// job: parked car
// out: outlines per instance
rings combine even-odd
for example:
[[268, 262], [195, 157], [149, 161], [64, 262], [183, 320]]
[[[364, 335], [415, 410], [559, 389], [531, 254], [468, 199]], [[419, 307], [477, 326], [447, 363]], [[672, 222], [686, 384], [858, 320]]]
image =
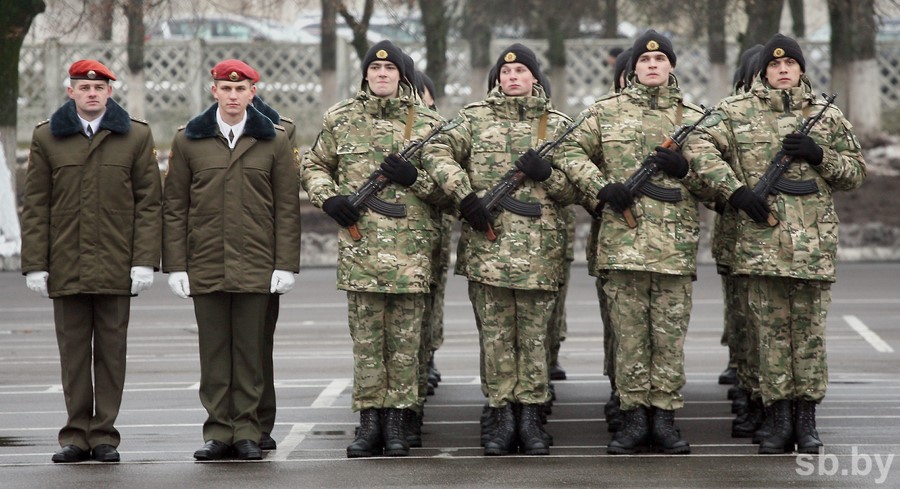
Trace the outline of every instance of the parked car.
[[168, 40], [182, 40], [198, 38], [208, 41], [231, 42], [247, 42], [260, 40], [305, 43], [319, 43], [319, 38], [294, 27], [266, 19], [238, 16], [216, 15], [218, 16], [202, 16], [180, 17], [163, 20], [157, 23], [148, 31], [147, 40], [163, 39]]

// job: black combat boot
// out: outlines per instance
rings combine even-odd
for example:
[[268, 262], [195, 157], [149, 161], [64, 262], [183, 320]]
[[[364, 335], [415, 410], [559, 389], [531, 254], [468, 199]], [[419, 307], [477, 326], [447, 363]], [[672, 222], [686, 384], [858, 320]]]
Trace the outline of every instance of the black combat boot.
[[434, 361], [433, 354], [432, 357], [429, 361], [428, 366], [428, 373], [429, 377], [435, 377], [438, 383], [442, 380], [441, 372], [437, 368]]
[[418, 413], [411, 409], [403, 409], [403, 419], [405, 438], [408, 443], [410, 448], [416, 447], [414, 448], [422, 447], [421, 429], [423, 417], [423, 413]]
[[622, 412], [620, 409], [620, 399], [617, 390], [612, 390], [609, 401], [604, 406], [605, 419], [608, 427], [608, 431], [613, 433], [620, 430], [624, 423]]
[[739, 389], [732, 399], [731, 409], [731, 413], [739, 415], [743, 415], [748, 410], [750, 402], [751, 392], [743, 389]]
[[549, 367], [548, 372], [550, 380], [567, 380], [567, 373], [560, 364], [557, 362]]
[[733, 400], [737, 394], [737, 391], [741, 389], [742, 388], [738, 385], [733, 385], [728, 389], [727, 394], [727, 399], [729, 400]]
[[653, 413], [652, 440], [654, 448], [659, 452], [667, 454], [690, 454], [690, 446], [688, 442], [681, 438], [679, 429], [678, 431], [674, 424], [674, 411], [654, 408]]
[[542, 428], [540, 415], [542, 408], [542, 404], [523, 404], [521, 407], [518, 422], [518, 434], [521, 451], [527, 455], [549, 455], [549, 444], [545, 437], [546, 435]]
[[404, 431], [404, 418], [403, 409], [391, 408], [383, 409], [382, 422], [382, 434], [384, 442], [384, 455], [397, 457], [409, 455], [409, 446]]
[[773, 421], [772, 406], [764, 406], [762, 422], [757, 430], [753, 433], [752, 443], [759, 444], [771, 435], [773, 428]]
[[517, 448], [516, 439], [517, 432], [516, 427], [516, 418], [511, 404], [508, 404], [501, 408], [495, 408], [495, 425], [492, 438], [484, 444], [484, 454], [489, 456], [496, 455], [506, 455], [510, 453], [515, 453]]
[[816, 401], [798, 400], [795, 403], [795, 425], [797, 449], [798, 453], [809, 454], [818, 454], [820, 449], [823, 445], [817, 433], [815, 415], [816, 405]]
[[772, 404], [771, 409], [773, 427], [770, 436], [761, 441], [758, 451], [759, 454], [780, 454], [793, 452], [794, 442], [794, 435], [792, 405], [791, 400], [779, 400]]
[[481, 432], [480, 436], [481, 440], [481, 446], [484, 447], [488, 441], [489, 441], [493, 438], [496, 427], [496, 413], [497, 409], [490, 407], [489, 403], [486, 403], [483, 407], [480, 419], [480, 426]]
[[620, 412], [623, 419], [623, 427], [615, 433], [612, 440], [609, 444], [607, 449], [607, 453], [612, 454], [632, 454], [641, 452], [649, 448], [650, 442], [650, 429], [648, 417], [648, 408], [644, 406], [638, 406], [637, 408]]
[[365, 409], [360, 412], [360, 426], [357, 428], [356, 437], [352, 443], [347, 447], [347, 458], [368, 457], [381, 455], [383, 446], [380, 416], [379, 410], [373, 408]]
[[718, 384], [723, 385], [733, 385], [737, 383], [737, 368], [729, 366], [718, 376]]
[[747, 410], [732, 421], [732, 427], [731, 436], [734, 438], [752, 438], [754, 434], [760, 427], [764, 418], [764, 409], [761, 399], [750, 400]]

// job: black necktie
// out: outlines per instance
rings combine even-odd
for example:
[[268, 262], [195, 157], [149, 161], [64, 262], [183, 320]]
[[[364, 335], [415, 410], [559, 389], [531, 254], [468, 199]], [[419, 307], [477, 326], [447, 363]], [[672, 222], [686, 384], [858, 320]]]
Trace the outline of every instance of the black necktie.
[[89, 139], [92, 139], [94, 135], [94, 133], [91, 125], [88, 125], [87, 128], [86, 132]]
[[229, 141], [232, 142], [234, 141], [234, 134], [233, 130], [234, 129], [230, 130], [228, 137]]

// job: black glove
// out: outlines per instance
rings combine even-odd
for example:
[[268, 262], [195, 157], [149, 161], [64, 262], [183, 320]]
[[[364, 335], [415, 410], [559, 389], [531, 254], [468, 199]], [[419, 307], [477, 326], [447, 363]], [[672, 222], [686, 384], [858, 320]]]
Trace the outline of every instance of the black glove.
[[385, 157], [380, 167], [382, 174], [392, 181], [403, 186], [409, 186], [416, 182], [418, 174], [417, 170], [409, 161], [397, 154], [393, 153]]
[[765, 199], [759, 197], [746, 187], [742, 186], [737, 189], [729, 198], [731, 205], [740, 210], [742, 210], [757, 223], [765, 223], [770, 212], [769, 205]]
[[600, 202], [600, 207], [608, 203], [614, 210], [620, 213], [631, 207], [634, 201], [633, 197], [627, 187], [622, 183], [612, 183], [603, 187], [598, 193], [598, 198]]
[[476, 231], [486, 232], [493, 222], [493, 218], [474, 191], [465, 197], [461, 202], [459, 207], [461, 214], [470, 224]]
[[515, 163], [516, 168], [524, 173], [528, 178], [537, 182], [541, 182], [547, 180], [550, 176], [552, 172], [551, 164], [547, 160], [543, 158], [533, 149], [528, 149]]
[[658, 145], [655, 149], [656, 153], [653, 157], [654, 161], [659, 169], [672, 177], [680, 179], [685, 177], [688, 173], [689, 167], [688, 163], [681, 153]]
[[346, 195], [336, 195], [325, 200], [322, 207], [324, 211], [342, 227], [348, 227], [356, 223], [360, 217], [358, 210], [352, 205]]
[[790, 156], [801, 158], [807, 161], [812, 165], [816, 166], [822, 163], [823, 157], [823, 150], [810, 136], [798, 133], [791, 133], [786, 136], [782, 143], [784, 153]]

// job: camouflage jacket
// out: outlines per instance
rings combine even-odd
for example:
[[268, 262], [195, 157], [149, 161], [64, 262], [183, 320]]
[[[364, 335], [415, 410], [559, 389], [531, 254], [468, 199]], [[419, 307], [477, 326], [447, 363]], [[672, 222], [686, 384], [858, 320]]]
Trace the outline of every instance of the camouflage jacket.
[[[653, 88], [635, 82], [616, 94], [610, 94], [600, 99], [585, 111], [586, 120], [563, 146], [565, 157], [558, 160], [573, 182], [590, 198], [588, 209], [592, 211], [597, 203], [596, 195], [606, 184], [624, 181], [639, 168], [645, 157], [673, 133], [677, 126], [694, 122], [698, 119], [701, 111], [696, 106], [683, 103], [681, 91], [676, 84]], [[676, 203], [663, 202], [644, 196], [636, 196], [632, 211], [638, 224], [634, 229], [629, 228], [622, 214], [606, 206], [599, 217], [600, 225], [591, 228], [600, 234], [589, 240], [593, 249], [587, 250], [590, 275], [598, 276], [605, 270], [628, 270], [692, 276], [695, 272], [699, 233], [698, 200], [712, 200], [715, 194], [713, 189], [705, 186], [694, 170], [680, 180], [659, 171], [651, 178], [651, 182], [660, 187], [680, 189], [682, 200]]]
[[[449, 128], [423, 149], [423, 164], [436, 181], [457, 204], [473, 190], [481, 196], [498, 183], [507, 171], [514, 168], [514, 161], [530, 148], [536, 148], [546, 140], [554, 139], [564, 131], [571, 122], [567, 116], [551, 109], [542, 89], [536, 88], [530, 97], [506, 97], [496, 86], [483, 101], [471, 104], [462, 109]], [[526, 178], [522, 186], [513, 193], [512, 197], [521, 201], [541, 204], [541, 217], [522, 216], [499, 208], [494, 213], [494, 230], [499, 238], [492, 242], [464, 221], [458, 252], [457, 273], [461, 272], [470, 280], [498, 287], [529, 290], [557, 290], [566, 253], [566, 227], [561, 215], [565, 206], [579, 199], [577, 191], [562, 172], [554, 170], [548, 180], [538, 183]], [[539, 136], [542, 118], [546, 123], [544, 139]]]
[[[359, 91], [356, 97], [339, 103], [328, 110], [324, 117], [323, 128], [314, 144], [302, 160], [300, 177], [312, 203], [319, 208], [331, 196], [350, 194], [357, 190], [380, 165], [384, 157], [391, 153], [398, 153], [410, 142], [404, 136], [409, 115], [413, 114], [410, 139], [425, 137], [439, 121], [438, 114], [417, 103], [408, 85], [402, 84], [400, 98], [376, 98], [365, 88]], [[391, 183], [378, 194], [379, 199], [406, 206], [407, 217], [398, 218], [388, 217], [369, 210], [363, 211], [357, 225], [363, 238], [354, 242], [346, 228], [339, 229], [338, 252], [337, 288], [349, 291], [387, 293], [426, 293], [430, 290], [432, 254], [440, 225], [429, 201], [443, 195], [428, 175], [420, 169], [416, 182], [410, 188]], [[419, 165], [414, 158], [411, 163]]]
[[[831, 106], [809, 134], [823, 148], [823, 162], [816, 167], [803, 160], [796, 160], [784, 175], [791, 180], [814, 180], [819, 188], [818, 193], [807, 195], [790, 195], [782, 193], [768, 196], [769, 205], [781, 223], [775, 227], [755, 223], [743, 213], [739, 214], [732, 267], [732, 273], [790, 277], [800, 279], [834, 281], [839, 222], [832, 196], [834, 191], [855, 189], [861, 185], [866, 175], [866, 166], [851, 126], [838, 108]], [[780, 148], [784, 136], [796, 130], [804, 118], [816, 115], [825, 104], [816, 100], [808, 81], [804, 75], [800, 86], [787, 90], [768, 89], [760, 80], [754, 84], [750, 92], [724, 99], [703, 126], [688, 139], [684, 152], [693, 165], [713, 166], [727, 163], [740, 183], [752, 188], [766, 170], [772, 158]], [[729, 196], [733, 190], [723, 187], [722, 191]]]

